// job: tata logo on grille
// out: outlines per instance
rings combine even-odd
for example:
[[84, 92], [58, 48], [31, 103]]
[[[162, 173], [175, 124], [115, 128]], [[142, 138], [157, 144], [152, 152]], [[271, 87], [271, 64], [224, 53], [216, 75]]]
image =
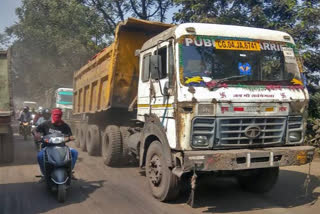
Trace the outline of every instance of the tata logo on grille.
[[246, 137], [250, 138], [251, 139], [257, 138], [261, 133], [261, 128], [258, 126], [250, 126], [246, 128], [244, 133]]

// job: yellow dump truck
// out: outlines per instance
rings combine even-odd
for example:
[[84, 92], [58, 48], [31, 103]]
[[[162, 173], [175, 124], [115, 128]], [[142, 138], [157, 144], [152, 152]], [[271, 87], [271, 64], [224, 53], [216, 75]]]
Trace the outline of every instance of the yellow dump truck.
[[164, 201], [177, 198], [183, 178], [193, 174], [195, 182], [195, 173], [213, 173], [217, 175], [225, 174], [236, 176], [242, 188], [255, 192], [265, 192], [270, 190], [277, 181], [280, 166], [285, 166], [306, 164], [312, 161], [314, 148], [309, 146], [303, 146], [306, 118], [305, 113], [309, 97], [303, 82], [302, 67], [299, 63], [296, 46], [291, 36], [284, 32], [246, 27], [197, 23], [189, 23], [173, 25], [130, 18], [116, 27], [114, 43], [99, 53], [89, 62], [74, 74], [73, 89], [74, 93], [73, 108], [74, 114], [82, 116], [82, 123], [76, 127], [77, 146], [91, 155], [102, 155], [105, 165], [116, 166], [126, 163], [134, 158], [138, 160], [140, 167], [145, 169], [151, 191], [155, 198]]
[[0, 50], [0, 163], [5, 163], [13, 161], [13, 137], [11, 125], [11, 119], [13, 111], [12, 107], [12, 100], [10, 82], [10, 56], [8, 52]]

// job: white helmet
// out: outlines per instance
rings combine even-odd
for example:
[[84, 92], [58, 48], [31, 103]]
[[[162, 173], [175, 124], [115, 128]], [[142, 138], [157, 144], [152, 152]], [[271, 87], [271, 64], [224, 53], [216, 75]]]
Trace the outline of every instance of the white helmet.
[[41, 105], [38, 109], [38, 113], [41, 114], [43, 110], [43, 107]]

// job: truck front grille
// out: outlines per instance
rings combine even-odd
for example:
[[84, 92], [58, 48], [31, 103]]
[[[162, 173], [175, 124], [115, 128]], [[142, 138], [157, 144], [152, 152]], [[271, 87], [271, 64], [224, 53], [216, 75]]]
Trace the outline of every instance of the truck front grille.
[[282, 117], [273, 118], [269, 117], [267, 118], [254, 117], [250, 118], [221, 118], [217, 119], [217, 129], [218, 127], [216, 138], [217, 136], [217, 146], [235, 146], [258, 145], [266, 145], [283, 143], [283, 139], [285, 131], [286, 125], [286, 118]]

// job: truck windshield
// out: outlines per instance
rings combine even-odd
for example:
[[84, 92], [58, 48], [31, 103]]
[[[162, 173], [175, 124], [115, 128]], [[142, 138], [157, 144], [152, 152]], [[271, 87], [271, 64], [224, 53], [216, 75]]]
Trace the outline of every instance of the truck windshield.
[[[225, 79], [231, 82], [245, 82], [249, 84], [264, 84], [261, 82], [269, 82], [290, 83], [293, 78], [300, 79], [300, 74], [292, 48], [282, 48], [280, 44], [265, 42], [264, 43], [252, 41], [220, 40], [204, 39], [186, 37], [180, 45], [180, 62], [183, 69], [183, 76], [184, 84], [190, 83], [192, 78], [196, 81], [208, 81]], [[236, 78], [228, 78], [229, 77], [238, 77]]]

